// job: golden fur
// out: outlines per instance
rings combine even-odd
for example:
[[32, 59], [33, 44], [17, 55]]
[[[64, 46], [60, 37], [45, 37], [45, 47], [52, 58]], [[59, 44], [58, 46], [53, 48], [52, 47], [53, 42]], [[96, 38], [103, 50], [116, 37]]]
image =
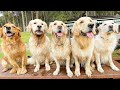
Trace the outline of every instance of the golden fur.
[[[2, 61], [3, 71], [4, 72], [8, 70], [8, 69], [12, 68], [13, 69], [9, 72], [12, 73], [16, 73], [17, 71], [17, 74], [25, 74], [27, 72], [26, 67], [26, 60], [27, 62], [26, 55], [26, 49], [25, 45], [22, 41], [20, 37], [20, 28], [15, 26], [16, 25], [9, 23], [7, 23], [1, 28], [0, 33], [1, 31], [0, 35], [2, 39], [2, 42], [1, 47], [4, 54], [4, 58], [3, 56], [1, 63]], [[11, 33], [7, 34], [7, 28], [11, 28], [8, 30], [11, 30], [9, 31], [13, 33], [11, 35], [14, 35], [9, 37], [6, 35], [10, 35], [10, 34]]]
[[[50, 55], [50, 41], [48, 37], [47, 37], [45, 33], [46, 33], [47, 29], [47, 24], [43, 21], [39, 19], [33, 19], [35, 20], [31, 20], [28, 25], [28, 31], [31, 32], [32, 35], [31, 36], [29, 40], [29, 49], [32, 55], [32, 57], [28, 59], [28, 62], [26, 63], [30, 64], [34, 64], [35, 66], [34, 72], [38, 72], [40, 68], [40, 65], [44, 65], [44, 63], [47, 71], [50, 70], [49, 61], [50, 57], [49, 59]], [[38, 27], [40, 26], [41, 28]], [[37, 31], [38, 30], [40, 31]]]
[[[66, 67], [66, 71], [68, 76], [71, 77], [73, 76], [73, 74], [71, 70], [70, 69], [70, 62], [71, 64], [70, 58], [71, 50], [69, 38], [67, 38], [67, 28], [66, 24], [61, 21], [57, 21], [57, 20], [55, 21], [51, 23], [50, 23], [48, 31], [51, 35], [52, 38], [51, 43], [51, 59], [55, 61], [56, 65], [56, 69], [53, 73], [53, 75], [58, 75], [58, 74], [60, 70], [60, 65], [65, 65]], [[60, 32], [58, 31], [62, 31], [59, 33], [63, 35], [61, 36], [56, 35]], [[61, 27], [60, 29], [58, 28]]]
[[[71, 32], [73, 33], [73, 38], [71, 40], [72, 50], [72, 54], [75, 61], [75, 75], [78, 76], [80, 75], [80, 64], [84, 66], [85, 66], [85, 72], [87, 76], [91, 76], [92, 72], [91, 73], [92, 69], [90, 66], [90, 64], [93, 52], [94, 46], [94, 36], [92, 35], [96, 34], [95, 30], [95, 26], [94, 23], [90, 17], [82, 17], [78, 19], [74, 24]], [[92, 37], [88, 37], [87, 34], [88, 34], [90, 30], [93, 30], [89, 33], [91, 33]], [[89, 24], [90, 25], [94, 26], [91, 28], [89, 28]]]

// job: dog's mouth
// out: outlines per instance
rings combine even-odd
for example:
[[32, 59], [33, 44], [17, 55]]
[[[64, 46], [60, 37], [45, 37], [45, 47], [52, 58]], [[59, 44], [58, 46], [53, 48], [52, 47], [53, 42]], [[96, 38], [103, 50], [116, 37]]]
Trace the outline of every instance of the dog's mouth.
[[56, 32], [58, 33], [55, 33], [57, 37], [62, 37], [63, 35], [64, 34], [60, 31]]
[[11, 32], [12, 31], [8, 31], [4, 34], [6, 34], [6, 36], [10, 38], [14, 36], [16, 34]]
[[85, 33], [81, 31], [81, 33], [83, 36], [87, 36], [89, 38], [93, 38], [94, 36], [92, 31], [90, 30], [89, 32]]
[[109, 31], [109, 33], [114, 31], [112, 30], [114, 29], [109, 29], [108, 33]]
[[40, 30], [36, 30], [35, 33], [37, 35], [42, 35], [44, 32]]

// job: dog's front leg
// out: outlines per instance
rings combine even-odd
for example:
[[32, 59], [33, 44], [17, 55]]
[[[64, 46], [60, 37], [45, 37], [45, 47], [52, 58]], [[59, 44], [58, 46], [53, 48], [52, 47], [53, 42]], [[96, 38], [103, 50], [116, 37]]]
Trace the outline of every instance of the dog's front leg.
[[91, 72], [90, 68], [91, 70], [91, 68], [90, 64], [92, 56], [90, 54], [89, 58], [88, 56], [85, 64], [85, 72], [88, 77], [91, 77], [92, 72]]
[[69, 55], [66, 59], [66, 67], [67, 75], [70, 77], [74, 76], [73, 75], [72, 71], [70, 69], [70, 59]]
[[40, 64], [39, 60], [36, 60], [36, 66], [34, 70], [34, 72], [38, 72], [40, 68]]
[[58, 74], [60, 70], [60, 65], [58, 60], [54, 57], [54, 60], [56, 64], [56, 69], [53, 73], [53, 75], [58, 75]]
[[110, 52], [109, 57], [109, 64], [111, 68], [115, 71], [119, 71], [119, 70], [114, 64], [112, 60], [112, 54]]
[[50, 69], [49, 61], [48, 57], [46, 57], [45, 62], [46, 71], [49, 71]]
[[96, 60], [95, 61], [97, 65], [97, 69], [100, 73], [104, 73], [104, 70], [102, 68], [100, 58], [100, 54], [99, 53], [95, 53], [95, 58]]
[[17, 71], [18, 76], [20, 74], [21, 70], [21, 68], [20, 67], [14, 59], [10, 57], [8, 57], [9, 61], [9, 62], [13, 67], [11, 71], [9, 72], [12, 73], [16, 73]]
[[25, 74], [27, 71], [26, 67], [27, 63], [27, 58], [25, 53], [22, 57], [22, 67], [20, 75], [21, 74]]
[[75, 74], [77, 77], [80, 76], [80, 64], [77, 57], [75, 56], [73, 57], [75, 61]]

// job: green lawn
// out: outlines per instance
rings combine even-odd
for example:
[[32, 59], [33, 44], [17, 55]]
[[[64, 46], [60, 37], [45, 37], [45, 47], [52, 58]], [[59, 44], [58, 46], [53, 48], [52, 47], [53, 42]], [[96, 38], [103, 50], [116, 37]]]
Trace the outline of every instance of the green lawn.
[[[24, 43], [28, 44], [29, 39], [30, 37], [30, 33], [28, 32], [22, 32], [21, 34], [21, 38]], [[118, 49], [114, 51], [113, 56], [114, 57], [120, 57], [120, 49]], [[29, 51], [29, 49], [27, 49], [27, 56], [30, 56], [31, 54]], [[3, 53], [1, 51], [0, 54], [0, 58], [3, 57]], [[51, 39], [49, 34], [46, 35]], [[0, 45], [1, 43], [1, 38], [0, 40]]]

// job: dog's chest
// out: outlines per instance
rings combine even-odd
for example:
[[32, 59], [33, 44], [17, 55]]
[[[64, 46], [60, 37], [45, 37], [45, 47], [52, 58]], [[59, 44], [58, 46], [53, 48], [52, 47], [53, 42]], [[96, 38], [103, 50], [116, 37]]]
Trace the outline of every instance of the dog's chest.
[[48, 51], [46, 46], [44, 45], [42, 45], [30, 44], [29, 47], [30, 50], [33, 55], [36, 55], [34, 54], [38, 55], [42, 55], [46, 54], [47, 50]]
[[57, 46], [59, 47], [52, 47], [51, 52], [52, 50], [52, 55], [58, 59], [58, 60], [61, 59], [65, 59], [67, 55], [71, 54], [70, 53], [70, 51], [69, 47]]
[[114, 51], [115, 47], [116, 47], [117, 41], [115, 40], [114, 39], [109, 41], [110, 40], [105, 40], [101, 38], [94, 41], [96, 42], [95, 46], [95, 50], [96, 50], [101, 53], [104, 53], [105, 51], [105, 53], [110, 51], [110, 52]]

